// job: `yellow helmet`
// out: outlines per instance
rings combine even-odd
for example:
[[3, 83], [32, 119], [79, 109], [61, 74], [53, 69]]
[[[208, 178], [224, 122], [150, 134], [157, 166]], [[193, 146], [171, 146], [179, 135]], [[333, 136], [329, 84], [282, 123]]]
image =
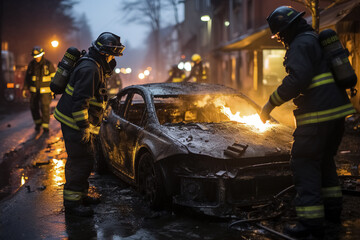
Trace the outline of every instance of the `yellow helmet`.
[[192, 59], [193, 62], [197, 62], [201, 61], [201, 56], [198, 54], [193, 54], [191, 59]]

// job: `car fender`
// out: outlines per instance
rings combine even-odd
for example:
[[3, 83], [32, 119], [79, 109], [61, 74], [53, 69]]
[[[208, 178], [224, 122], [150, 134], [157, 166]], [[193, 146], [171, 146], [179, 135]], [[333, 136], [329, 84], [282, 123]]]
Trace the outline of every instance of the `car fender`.
[[188, 154], [189, 152], [185, 145], [174, 139], [168, 136], [158, 129], [151, 132], [149, 131], [144, 131], [140, 137], [139, 137], [137, 150], [145, 147], [149, 150], [153, 157], [155, 162], [175, 155], [184, 154]]

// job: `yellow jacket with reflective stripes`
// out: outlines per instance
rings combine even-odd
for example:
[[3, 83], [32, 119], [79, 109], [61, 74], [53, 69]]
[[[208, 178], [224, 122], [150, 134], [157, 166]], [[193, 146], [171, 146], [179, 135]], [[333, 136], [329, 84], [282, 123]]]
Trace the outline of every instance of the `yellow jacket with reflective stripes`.
[[203, 83], [209, 82], [208, 81], [208, 69], [204, 66], [202, 62], [198, 62], [200, 63], [195, 64], [192, 68], [190, 73], [189, 76], [184, 79], [185, 83], [193, 78], [197, 79], [196, 80], [196, 82]]
[[95, 56], [81, 61], [75, 68], [71, 75], [67, 86], [55, 109], [54, 116], [60, 122], [74, 129], [78, 130], [88, 128], [94, 133], [98, 132], [107, 100], [106, 89], [106, 84], [104, 74], [102, 68], [102, 59]]
[[284, 65], [288, 74], [283, 80], [282, 84], [272, 93], [269, 100], [274, 106], [278, 106], [292, 99], [297, 108], [294, 110], [297, 126], [324, 122], [344, 117], [355, 112], [354, 108], [350, 102], [345, 90], [339, 88], [336, 84], [325, 59], [322, 52], [322, 49], [317, 38], [310, 34], [304, 33], [300, 33], [291, 43], [285, 55]]
[[39, 94], [51, 93], [50, 86], [51, 80], [54, 76], [56, 71], [54, 65], [49, 61], [43, 57], [39, 63], [35, 61], [35, 59], [32, 60], [29, 64], [26, 73], [24, 83], [24, 90], [28, 90], [32, 93], [41, 93]]

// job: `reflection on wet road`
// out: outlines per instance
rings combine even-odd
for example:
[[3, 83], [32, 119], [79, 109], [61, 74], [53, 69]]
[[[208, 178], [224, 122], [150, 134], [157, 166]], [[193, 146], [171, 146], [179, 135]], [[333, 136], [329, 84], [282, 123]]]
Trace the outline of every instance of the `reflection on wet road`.
[[[0, 202], [0, 239], [120, 239], [124, 240], [145, 239], [149, 240], [156, 239], [179, 239], [183, 240], [202, 239], [210, 240], [254, 239], [281, 239], [257, 227], [253, 224], [237, 226], [233, 228], [227, 228], [232, 220], [222, 220], [197, 216], [192, 214], [184, 209], [177, 209], [176, 214], [172, 212], [155, 212], [149, 209], [147, 205], [136, 191], [111, 174], [99, 176], [94, 174], [90, 176], [91, 190], [102, 195], [102, 202], [94, 208], [95, 214], [94, 218], [84, 218], [65, 215], [62, 200], [64, 177], [64, 169], [67, 155], [64, 149], [64, 144], [61, 138], [62, 134], [58, 133], [41, 143], [46, 147], [38, 151], [36, 147], [19, 154], [29, 160], [11, 169], [6, 185], [14, 191], [19, 189], [15, 195]], [[344, 201], [345, 205], [343, 216], [347, 218], [340, 227], [331, 229], [328, 235], [333, 237], [329, 239], [360, 239], [360, 223], [359, 210], [353, 206], [359, 206], [359, 197], [353, 196], [345, 196]], [[359, 175], [359, 160], [340, 165], [339, 174], [344, 175]], [[284, 220], [270, 220], [260, 222], [264, 225], [281, 231]], [[355, 179], [355, 189], [359, 187], [358, 179]]]

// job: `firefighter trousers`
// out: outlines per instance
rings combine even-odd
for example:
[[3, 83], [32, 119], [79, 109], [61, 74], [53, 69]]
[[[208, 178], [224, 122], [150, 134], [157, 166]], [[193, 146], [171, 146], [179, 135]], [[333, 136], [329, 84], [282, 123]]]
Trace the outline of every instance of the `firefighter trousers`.
[[73, 201], [80, 201], [83, 197], [87, 195], [89, 185], [88, 180], [92, 170], [94, 162], [94, 152], [90, 141], [86, 143], [82, 141], [82, 136], [80, 131], [71, 128], [64, 124], [61, 124], [61, 127], [65, 143], [65, 147], [68, 155], [67, 161], [65, 165], [65, 178], [66, 182], [64, 186], [64, 200]]
[[291, 152], [291, 168], [293, 172], [294, 182], [297, 193], [295, 200], [296, 212], [301, 221], [309, 225], [322, 225], [324, 218], [340, 217], [342, 206], [342, 195], [334, 160], [336, 154], [342, 138], [344, 130], [344, 118], [316, 124], [311, 124], [298, 127], [293, 134], [294, 140]]
[[36, 93], [31, 93], [30, 100], [30, 108], [34, 122], [37, 126], [41, 125], [44, 129], [48, 129], [49, 127], [50, 113], [51, 93], [42, 93], [44, 94]]

